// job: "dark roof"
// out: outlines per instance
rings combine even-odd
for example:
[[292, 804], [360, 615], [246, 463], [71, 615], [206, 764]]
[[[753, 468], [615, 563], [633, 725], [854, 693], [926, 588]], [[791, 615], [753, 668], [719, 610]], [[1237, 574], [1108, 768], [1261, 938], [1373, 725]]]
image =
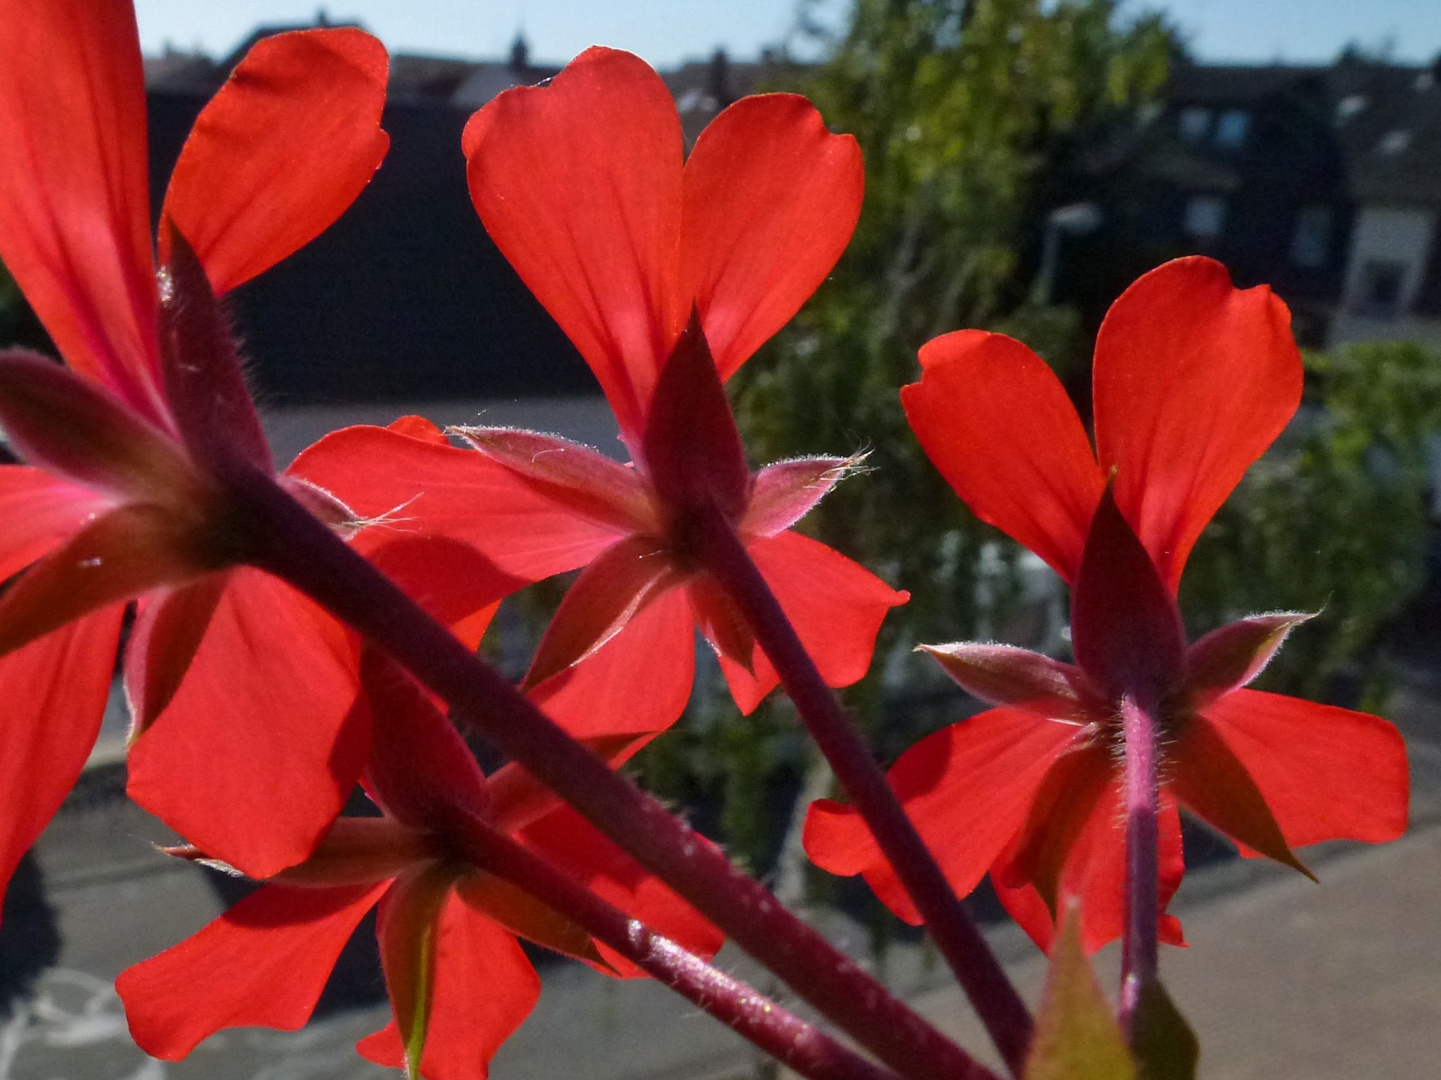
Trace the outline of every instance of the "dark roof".
[[[391, 101], [381, 122], [392, 140], [388, 157], [352, 207], [318, 239], [230, 295], [235, 323], [259, 398], [267, 404], [470, 398], [530, 397], [595, 391], [593, 378], [573, 347], [516, 276], [486, 234], [469, 200], [459, 137], [469, 111], [426, 101]], [[206, 96], [153, 90], [148, 94], [152, 205], [158, 209], [170, 169]]]
[[1179, 64], [1173, 71], [1166, 99], [1175, 112], [1189, 107], [1261, 109], [1285, 96], [1309, 105], [1332, 126], [1344, 163], [1347, 193], [1358, 202], [1374, 204], [1441, 204], [1441, 64], [1426, 66], [1397, 65], [1357, 58], [1344, 58], [1331, 66], [1237, 65]]

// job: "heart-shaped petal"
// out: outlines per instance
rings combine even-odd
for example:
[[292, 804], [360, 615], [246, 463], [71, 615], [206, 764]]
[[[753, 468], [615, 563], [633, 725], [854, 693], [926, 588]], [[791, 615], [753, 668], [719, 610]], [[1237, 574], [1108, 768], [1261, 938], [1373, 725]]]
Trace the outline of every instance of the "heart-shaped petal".
[[[379, 127], [389, 67], [385, 49], [375, 38], [356, 28], [339, 27], [277, 34], [257, 41], [199, 116], [172, 173], [161, 217], [173, 220], [195, 246], [216, 294], [226, 293], [298, 250], [334, 222], [362, 191], [384, 158], [390, 139]], [[161, 227], [161, 263], [171, 261], [168, 233]]]

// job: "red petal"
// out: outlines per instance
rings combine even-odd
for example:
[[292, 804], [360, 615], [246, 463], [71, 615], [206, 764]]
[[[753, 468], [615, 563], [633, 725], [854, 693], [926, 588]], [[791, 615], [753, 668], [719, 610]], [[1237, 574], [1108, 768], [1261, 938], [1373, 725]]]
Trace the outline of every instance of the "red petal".
[[1115, 799], [1115, 766], [1107, 747], [1094, 743], [1079, 746], [1054, 762], [1037, 785], [1032, 804], [1008, 854], [1001, 860], [1004, 868], [997, 873], [998, 880], [1007, 885], [1032, 883], [1039, 891], [1053, 914], [1059, 909], [1063, 870], [1068, 867], [1073, 851], [1101, 803]]
[[194, 657], [230, 577], [228, 573], [207, 574], [194, 583], [142, 601], [126, 649], [125, 678], [133, 719], [133, 737], [147, 730], [173, 698]]
[[738, 529], [744, 537], [766, 537], [775, 535], [798, 522], [859, 462], [859, 458], [807, 457], [778, 462], [765, 467], [755, 474], [750, 499]]
[[1173, 591], [1195, 539], [1244, 473], [1285, 427], [1301, 400], [1302, 364], [1291, 334], [1288, 308], [1264, 286], [1242, 291], [1233, 288], [1224, 266], [1210, 259], [1193, 257], [1170, 262], [1141, 277], [1111, 307], [1099, 332], [1093, 371], [1095, 427], [1100, 464], [1116, 470], [1116, 500]]
[[[1081, 903], [1083, 948], [1090, 954], [1121, 935], [1124, 921], [1125, 832], [1117, 788], [1107, 793], [1097, 804], [1077, 838], [1062, 875], [1060, 904], [1076, 900]], [[1185, 945], [1179, 920], [1164, 912], [1181, 881], [1184, 871], [1179, 820], [1175, 802], [1163, 793], [1159, 813], [1159, 901], [1161, 913], [1158, 922], [1160, 941], [1175, 945]], [[1015, 920], [1043, 950], [1049, 951], [1055, 930], [1051, 912], [1033, 884], [1005, 885], [1005, 854], [992, 875], [998, 897]]]
[[623, 436], [636, 446], [654, 382], [689, 312], [692, 298], [678, 291], [683, 151], [681, 127], [670, 93], [651, 67], [631, 54], [595, 47], [582, 53], [545, 87], [507, 90], [471, 117], [463, 136], [471, 198], [492, 240], [590, 364], [615, 413]]
[[[485, 1080], [490, 1059], [529, 1014], [539, 996], [540, 981], [513, 935], [489, 918], [470, 909], [453, 895], [441, 913], [436, 957], [433, 1008], [420, 1073], [427, 1080]], [[395, 1023], [357, 1043], [357, 1049], [365, 1058], [387, 1067], [402, 1067], [405, 1057]]]
[[864, 184], [861, 152], [852, 136], [831, 134], [811, 102], [796, 95], [772, 94], [745, 98], [728, 107], [702, 132], [685, 166], [682, 252], [683, 296], [695, 299], [721, 380], [725, 380], [795, 314], [829, 273], [850, 239], [860, 213]]
[[1093, 518], [1072, 595], [1071, 624], [1075, 660], [1106, 699], [1115, 702], [1128, 695], [1154, 714], [1168, 694], [1179, 688], [1185, 671], [1186, 648], [1185, 633], [1174, 597], [1160, 577], [1150, 557], [1118, 509], [1108, 486]]
[[450, 445], [444, 430], [426, 418], [414, 414], [410, 414], [398, 418], [385, 426], [387, 430], [442, 446]]
[[[789, 530], [772, 537], [748, 542], [747, 548], [828, 685], [842, 688], [862, 678], [870, 667], [876, 635], [888, 610], [909, 600], [908, 592], [893, 590], [869, 571], [823, 544]], [[754, 660], [754, 679], [736, 664], [721, 662], [737, 705], [748, 714], [779, 681], [763, 652], [757, 651]]]
[[1069, 582], [1075, 579], [1089, 523], [1104, 486], [1104, 475], [1097, 465], [1076, 412], [1052, 370], [1023, 345], [1001, 335], [962, 330], [936, 339], [921, 347], [922, 381], [902, 388], [901, 397], [910, 425], [931, 461], [977, 517], [997, 527], [1040, 556]]
[[734, 522], [743, 515], [749, 495], [751, 476], [736, 423], [701, 329], [698, 316], [694, 311], [686, 329], [674, 346], [657, 381], [647, 414], [641, 455], [657, 500], [671, 513], [715, 507]]
[[676, 589], [664, 592], [631, 618], [624, 628], [588, 658], [556, 674], [529, 692], [531, 699], [576, 738], [590, 738], [666, 730], [679, 718], [689, 700], [694, 676], [695, 641], [693, 616], [684, 590]]
[[1176, 798], [1209, 824], [1254, 850], [1313, 877], [1290, 850], [1264, 798], [1243, 765], [1235, 756], [1210, 722], [1197, 714], [1185, 719], [1167, 752], [1172, 764], [1167, 784]]
[[54, 478], [37, 469], [14, 465], [0, 465], [0, 517], [6, 524], [0, 535], [0, 581], [7, 579], [46, 553], [96, 514], [108, 508], [107, 502], [90, 491]]
[[180, 1060], [208, 1036], [226, 1027], [263, 1026], [294, 1031], [305, 1025], [340, 953], [356, 926], [390, 884], [386, 883], [328, 889], [303, 889], [269, 886], [244, 899], [198, 933], [152, 959], [125, 970], [115, 984], [124, 1003], [132, 1037], [148, 1055], [172, 1061]]
[[8, 58], [0, 77], [0, 255], [70, 366], [85, 376], [103, 382], [126, 403], [160, 426], [166, 413], [158, 390], [158, 352], [154, 329], [157, 299], [151, 250], [143, 71], [132, 6], [107, 0], [3, 0], [0, 22], [5, 28]]
[[111, 683], [123, 607], [113, 607], [82, 618], [0, 660], [0, 701], [4, 701], [4, 737], [0, 744], [0, 902], [14, 869], [56, 812], [80, 774], [98, 733]]
[[1083, 724], [1104, 718], [1107, 707], [1080, 668], [1018, 647], [997, 644], [955, 643], [941, 646], [918, 645], [917, 650], [930, 654], [956, 682], [974, 696], [991, 705], [1014, 707], [1055, 720], [1066, 720]]
[[677, 584], [679, 579], [672, 560], [660, 541], [642, 535], [624, 538], [594, 558], [568, 590], [542, 638], [523, 684], [525, 689], [533, 688], [566, 668], [590, 656], [625, 627], [628, 621], [647, 605]]
[[1290, 847], [1298, 847], [1335, 838], [1382, 842], [1399, 838], [1407, 824], [1409, 783], [1404, 740], [1392, 725], [1376, 716], [1264, 692], [1240, 689], [1208, 705], [1204, 713], [1255, 782]]
[[365, 726], [350, 715], [356, 692], [354, 649], [342, 628], [306, 598], [257, 570], [236, 569], [193, 661], [170, 706], [130, 750], [128, 794], [200, 848], [259, 879], [303, 861], [332, 822], [354, 787], [367, 751]]
[[663, 524], [647, 488], [634, 469], [620, 463], [587, 446], [555, 436], [511, 429], [466, 427], [456, 431], [483, 454], [528, 481], [534, 489], [576, 515], [589, 519], [604, 527], [624, 532], [661, 532]]
[[[172, 173], [164, 209], [199, 254], [216, 294], [223, 294], [264, 271], [319, 235], [354, 201], [381, 163], [390, 141], [379, 127], [389, 65], [384, 47], [372, 36], [352, 27], [281, 33], [258, 41], [199, 116]], [[161, 230], [161, 262], [168, 262], [167, 231]]]
[[116, 602], [136, 597], [156, 588], [193, 581], [208, 570], [196, 549], [190, 522], [178, 521], [164, 510], [144, 503], [118, 507], [93, 521], [62, 546], [33, 565], [0, 598], [0, 653], [7, 652], [54, 630], [69, 621]]
[[[502, 572], [468, 545], [442, 537], [416, 536], [385, 540], [383, 530], [373, 534], [382, 541], [380, 545], [367, 553], [371, 561], [435, 619], [445, 624], [473, 650], [477, 647], [497, 608], [499, 600], [527, 583]], [[368, 546], [363, 542], [357, 545], [363, 549]]]
[[[651, 874], [570, 807], [564, 805], [526, 828], [521, 837], [544, 858], [616, 907], [707, 961], [722, 947], [723, 934], [655, 876]], [[638, 968], [598, 941], [597, 946], [613, 968], [627, 978], [642, 975]]]
[[[918, 743], [899, 758], [887, 778], [959, 896], [971, 891], [1020, 827], [1037, 788], [1050, 765], [1077, 737], [1078, 729], [1017, 710], [993, 709], [941, 730]], [[921, 918], [855, 809], [824, 799], [812, 804], [805, 825], [804, 846], [813, 863], [835, 874], [862, 874], [886, 905], [903, 920], [919, 925]]]
[[530, 582], [582, 566], [619, 538], [615, 530], [578, 517], [568, 508], [539, 493], [510, 470], [473, 451], [441, 445], [375, 427], [352, 427], [330, 434], [302, 453], [287, 472], [336, 496], [369, 524], [356, 541], [360, 548], [402, 535], [436, 535], [466, 542], [491, 560], [500, 571]]

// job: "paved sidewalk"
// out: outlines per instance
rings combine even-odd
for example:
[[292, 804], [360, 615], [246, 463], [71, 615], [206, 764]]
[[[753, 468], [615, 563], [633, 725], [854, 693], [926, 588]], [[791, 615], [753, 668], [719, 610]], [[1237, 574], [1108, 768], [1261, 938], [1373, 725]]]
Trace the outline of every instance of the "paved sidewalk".
[[[1390, 710], [1410, 742], [1413, 774], [1413, 829], [1401, 842], [1386, 846], [1330, 845], [1305, 852], [1320, 885], [1266, 862], [1234, 861], [1189, 874], [1175, 904], [1193, 948], [1163, 953], [1163, 976], [1203, 1042], [1203, 1080], [1421, 1080], [1441, 1073], [1441, 708], [1430, 698], [1402, 692]], [[160, 826], [128, 803], [63, 812], [36, 848], [63, 942], [58, 962], [7, 1023], [0, 1017], [0, 1080], [373, 1080], [396, 1075], [359, 1060], [351, 1046], [386, 1020], [385, 1005], [339, 1011], [296, 1034], [249, 1030], [221, 1033], [179, 1065], [150, 1061], [130, 1041], [110, 982], [120, 970], [195, 931], [225, 907], [214, 881], [195, 867], [158, 856], [151, 844], [168, 839]], [[493, 1080], [736, 1080], [756, 1075], [749, 1045], [653, 982], [616, 983], [575, 964], [553, 963], [543, 967], [544, 991], [535, 1014], [497, 1055]], [[887, 977], [978, 1056], [995, 1061], [957, 992], [923, 948], [900, 945], [889, 955]], [[988, 933], [1032, 1001], [1044, 977], [1044, 960], [1013, 926]], [[838, 919], [826, 930], [854, 953], [864, 952], [866, 934]], [[748, 960], [728, 950], [719, 963], [747, 978], [758, 978]], [[1104, 985], [1115, 984], [1115, 951], [1100, 956]]]

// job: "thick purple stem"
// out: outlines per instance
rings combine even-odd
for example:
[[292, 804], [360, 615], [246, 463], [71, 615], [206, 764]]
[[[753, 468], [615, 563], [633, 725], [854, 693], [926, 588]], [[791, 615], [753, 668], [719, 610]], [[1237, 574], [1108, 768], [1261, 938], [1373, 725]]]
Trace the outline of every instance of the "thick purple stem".
[[735, 602], [784, 685], [806, 727], [831, 766], [848, 798], [864, 820], [924, 919], [928, 932], [970, 999], [992, 1039], [1014, 1076], [1022, 1074], [1033, 1027], [1030, 1013], [895, 796], [860, 733], [824, 679], [729, 521], [719, 511], [696, 515], [692, 536], [698, 558]]
[[504, 834], [475, 821], [464, 836], [456, 838], [470, 861], [505, 879], [572, 920], [590, 934], [796, 1072], [813, 1080], [897, 1080], [893, 1072], [870, 1062], [737, 979], [723, 973], [617, 909]]
[[790, 912], [683, 823], [569, 735], [266, 476], [256, 473], [232, 480], [231, 497], [248, 544], [247, 562], [286, 581], [359, 631], [455, 709], [455, 715], [538, 778], [705, 915], [742, 948], [875, 1055], [908, 1080], [995, 1080], [993, 1075]]
[[1121, 709], [1125, 755], [1126, 844], [1125, 909], [1120, 1010], [1123, 1024], [1127, 1028], [1145, 986], [1157, 978], [1159, 901], [1158, 886], [1158, 817], [1157, 734], [1153, 713], [1128, 696], [1122, 698]]

